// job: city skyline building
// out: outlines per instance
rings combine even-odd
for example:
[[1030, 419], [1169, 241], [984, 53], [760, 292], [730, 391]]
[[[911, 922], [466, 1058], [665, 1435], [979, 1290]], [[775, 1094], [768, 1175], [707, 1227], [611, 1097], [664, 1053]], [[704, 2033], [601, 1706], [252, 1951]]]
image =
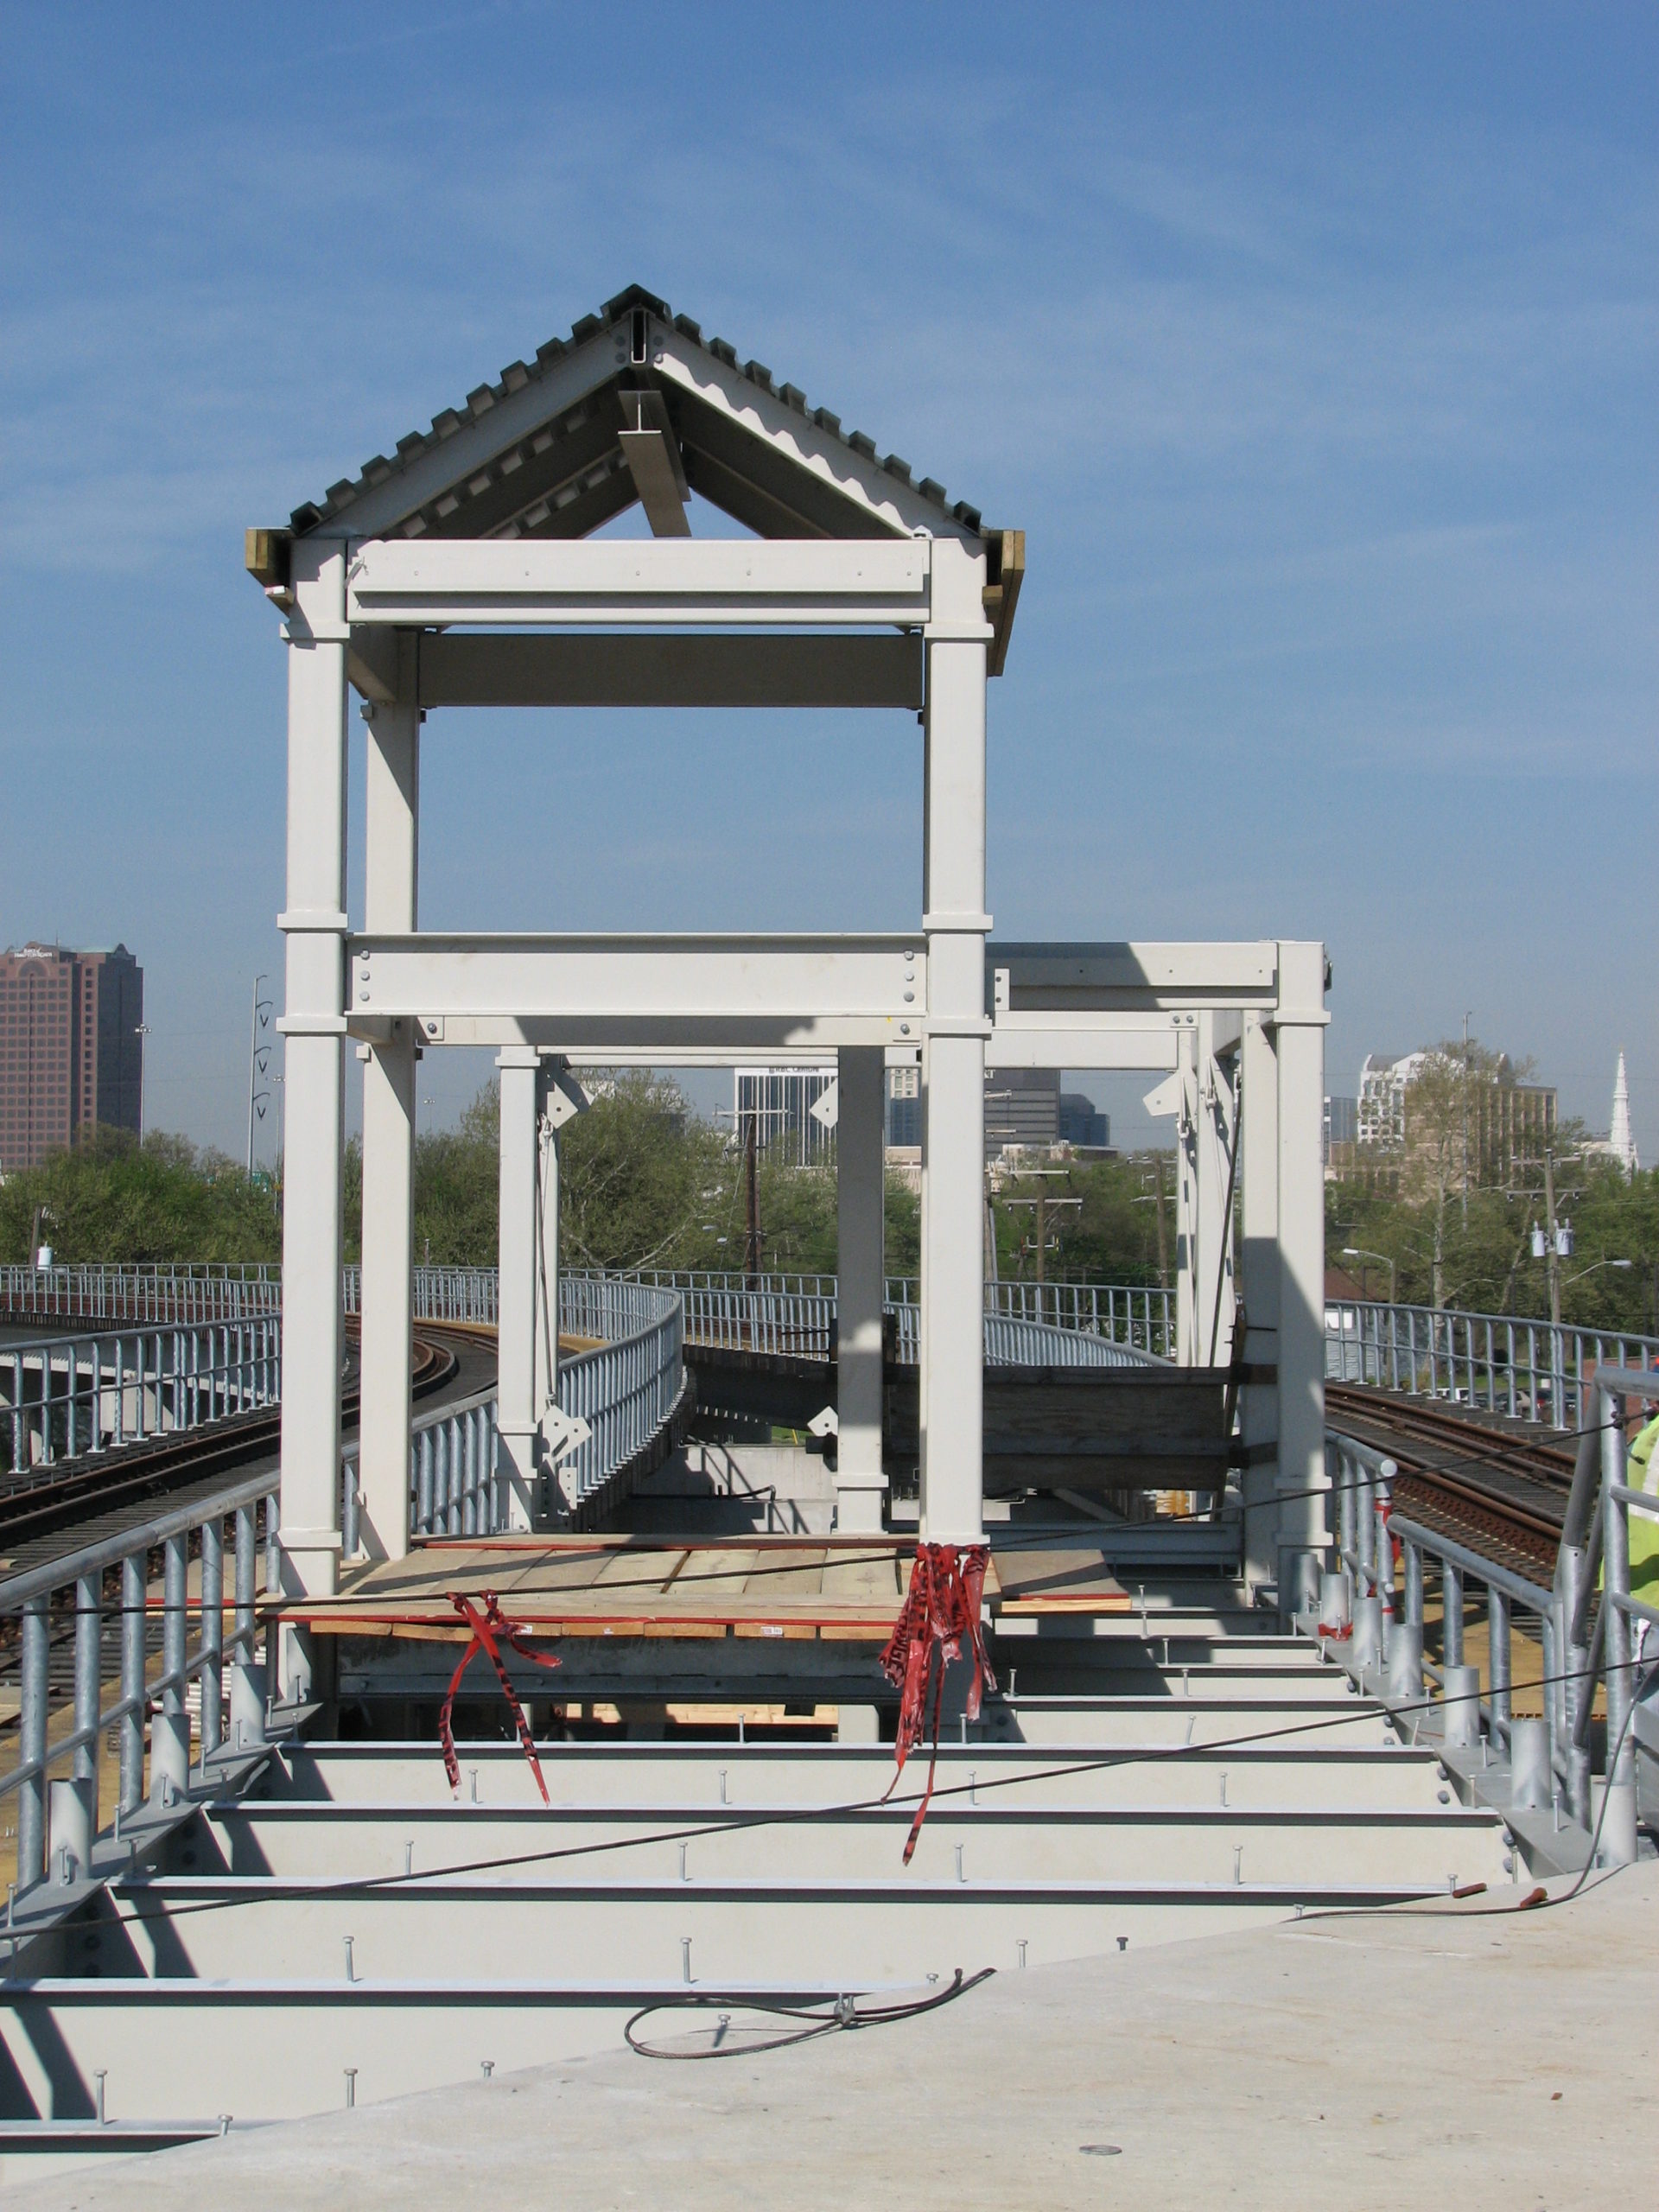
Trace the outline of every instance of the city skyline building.
[[[1502, 1183], [1523, 1165], [1537, 1162], [1554, 1142], [1558, 1123], [1558, 1096], [1554, 1086], [1516, 1081], [1508, 1055], [1499, 1053], [1489, 1071], [1468, 1082], [1466, 1121], [1459, 1135], [1460, 1147], [1466, 1147], [1467, 1173], [1474, 1183]], [[1433, 1055], [1425, 1049], [1395, 1058], [1368, 1054], [1362, 1065], [1356, 1118], [1355, 1168], [1367, 1172], [1410, 1154], [1416, 1141], [1409, 1096]], [[1338, 1141], [1327, 1122], [1327, 1144]]]
[[65, 1150], [99, 1126], [142, 1132], [143, 971], [124, 944], [111, 948], [77, 950], [33, 940], [0, 954], [0, 1173], [33, 1167], [54, 1152]]

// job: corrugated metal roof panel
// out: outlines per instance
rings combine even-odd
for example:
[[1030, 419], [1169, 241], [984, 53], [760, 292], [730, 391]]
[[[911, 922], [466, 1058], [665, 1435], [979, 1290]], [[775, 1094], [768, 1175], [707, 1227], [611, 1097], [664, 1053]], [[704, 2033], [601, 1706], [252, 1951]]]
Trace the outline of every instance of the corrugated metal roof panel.
[[[909, 464], [894, 454], [879, 460], [874, 442], [861, 432], [842, 432], [841, 418], [827, 408], [811, 406], [798, 385], [777, 382], [767, 365], [754, 360], [741, 363], [735, 347], [719, 337], [704, 338], [701, 326], [640, 286], [629, 286], [596, 313], [578, 320], [568, 338], [552, 338], [537, 349], [533, 365], [519, 360], [507, 365], [496, 385], [482, 385], [468, 396], [464, 410], [448, 408], [435, 416], [428, 432], [413, 432], [397, 441], [393, 459], [376, 454], [355, 479], [335, 483], [321, 503], [306, 502], [293, 512], [290, 526], [301, 536], [346, 511], [370, 487], [378, 491], [505, 401], [540, 381], [582, 346], [642, 308], [762, 392], [771, 395], [865, 462], [872, 463], [965, 530], [981, 531], [980, 511], [963, 500], [950, 504], [944, 487], [931, 476], [915, 481]], [[470, 469], [467, 482], [433, 486], [430, 470], [423, 471], [424, 489], [411, 492], [410, 511], [389, 525], [413, 536], [467, 505], [469, 488], [474, 498], [529, 462], [521, 508], [515, 515], [480, 522], [484, 530], [518, 530], [551, 527], [546, 518], [568, 512], [580, 494], [597, 487], [592, 456], [565, 480], [548, 480], [558, 440], [573, 436], [594, 420], [593, 409], [614, 409], [610, 394], [596, 390], [590, 400], [561, 409], [485, 470]], [[606, 381], [632, 365], [625, 340], [615, 364], [606, 364]]]

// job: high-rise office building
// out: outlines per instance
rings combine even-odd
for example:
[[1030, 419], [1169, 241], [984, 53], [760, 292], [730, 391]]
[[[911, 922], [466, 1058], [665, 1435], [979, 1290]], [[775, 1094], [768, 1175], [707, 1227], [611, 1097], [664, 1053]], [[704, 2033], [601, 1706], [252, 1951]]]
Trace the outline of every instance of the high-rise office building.
[[1005, 1150], [1016, 1148], [1039, 1150], [1052, 1147], [1060, 1140], [1060, 1070], [1014, 1068], [986, 1071], [984, 1096], [985, 1157], [988, 1163]]
[[99, 1126], [141, 1130], [143, 972], [126, 947], [80, 951], [33, 942], [0, 955], [0, 1173], [32, 1166], [53, 1151], [65, 1149]]
[[1098, 1109], [1091, 1098], [1083, 1093], [1062, 1091], [1059, 1095], [1058, 1134], [1060, 1142], [1080, 1151], [1105, 1151], [1110, 1148], [1110, 1117]]

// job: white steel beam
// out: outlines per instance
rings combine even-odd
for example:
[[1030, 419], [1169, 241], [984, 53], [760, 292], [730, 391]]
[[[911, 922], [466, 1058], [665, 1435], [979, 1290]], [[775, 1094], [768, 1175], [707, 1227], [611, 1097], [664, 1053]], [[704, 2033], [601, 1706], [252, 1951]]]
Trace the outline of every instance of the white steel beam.
[[[875, 633], [459, 632], [420, 633], [420, 695], [422, 706], [793, 708], [891, 708], [918, 711], [923, 703], [923, 649], [920, 637]], [[363, 637], [385, 636], [384, 631], [365, 628]]]
[[[337, 544], [296, 548], [293, 580], [294, 612], [288, 624], [289, 708], [286, 912], [278, 918], [286, 940], [285, 1116], [283, 1222], [284, 1333], [281, 1452], [282, 1586], [286, 1595], [327, 1596], [336, 1589], [340, 1545], [343, 1084], [346, 787], [345, 558]], [[310, 1661], [303, 1640], [283, 1638], [282, 1687], [290, 1696], [310, 1694]]]
[[539, 1470], [546, 1465], [544, 1416], [556, 1401], [558, 1374], [560, 1158], [556, 1120], [549, 1111], [549, 1079], [555, 1064], [543, 1061], [539, 1068], [537, 1094], [535, 1321], [533, 1404], [537, 1428], [537, 1463]]
[[992, 944], [988, 949], [994, 1003], [998, 1012], [1112, 1011], [1148, 1013], [1205, 1007], [1240, 1009], [1252, 1005], [1270, 1008], [1276, 1003], [1277, 951], [1273, 941], [1255, 943]]
[[804, 1028], [818, 1024], [860, 1022], [876, 1033], [852, 1041], [884, 1042], [921, 1034], [928, 988], [923, 937], [779, 936], [380, 936], [365, 934], [352, 942], [350, 991], [353, 1019], [442, 1017], [447, 1026], [455, 1016], [496, 1017], [600, 1026], [624, 1036], [628, 1023], [650, 1022], [695, 1042], [714, 1025], [741, 1030], [763, 1023]]
[[838, 1243], [836, 1527], [839, 1531], [875, 1531], [883, 1528], [887, 1484], [882, 1456], [883, 1394], [885, 1055], [879, 1047], [845, 1049], [838, 1054], [836, 1145]]
[[1278, 1378], [1279, 1592], [1281, 1608], [1318, 1599], [1317, 1568], [1325, 1562], [1329, 1539], [1325, 1500], [1329, 1481], [1325, 1452], [1325, 1407], [1323, 1103], [1325, 955], [1321, 943], [1285, 943], [1279, 945], [1280, 997], [1274, 1020], [1278, 1077], [1278, 1240], [1280, 1285]]
[[986, 1008], [985, 817], [987, 651], [992, 632], [983, 618], [984, 560], [946, 542], [934, 546], [934, 620], [929, 629], [925, 785], [924, 922], [928, 944], [929, 1021], [924, 1057], [920, 1313], [920, 1523], [925, 1540], [962, 1546], [982, 1541], [984, 1064], [990, 1025]]
[[625, 391], [620, 395], [625, 426], [619, 435], [623, 454], [654, 536], [660, 537], [689, 537], [691, 533], [685, 505], [690, 493], [683, 467], [662, 396], [655, 389]]
[[[359, 1049], [364, 1061], [361, 1364], [359, 1478], [363, 1503], [359, 1522], [363, 1548], [372, 1558], [400, 1559], [408, 1554], [411, 1409], [413, 1202], [416, 1046], [415, 1023], [407, 1018], [388, 1025], [388, 1035]], [[395, 633], [397, 704], [368, 707], [365, 824], [365, 916], [371, 927], [412, 932], [417, 924], [419, 712], [415, 697], [416, 639], [407, 633]]]
[[532, 1526], [538, 1472], [538, 1406], [537, 1402], [537, 1142], [538, 1058], [533, 1051], [509, 1049], [498, 1058], [500, 1130], [499, 1169], [498, 1457], [498, 1525], [525, 1530]]
[[1243, 1510], [1243, 1552], [1246, 1584], [1251, 1589], [1276, 1581], [1278, 1528], [1274, 1501], [1279, 1395], [1275, 1379], [1251, 1380], [1255, 1373], [1270, 1374], [1279, 1354], [1280, 1275], [1278, 1246], [1278, 1066], [1273, 1031], [1262, 1016], [1246, 1015], [1241, 1056], [1241, 1285], [1245, 1330], [1246, 1377], [1240, 1393], [1240, 1432], [1246, 1460], [1240, 1478]]
[[349, 570], [348, 614], [353, 624], [716, 626], [918, 626], [929, 620], [931, 550], [925, 540], [371, 540], [354, 550]]
[[1198, 1114], [1196, 1131], [1197, 1265], [1196, 1363], [1205, 1366], [1226, 1365], [1230, 1358], [1234, 1327], [1235, 1275], [1231, 1199], [1236, 1192], [1233, 1157], [1236, 1102], [1230, 1076], [1216, 1059], [1216, 1015], [1206, 1009], [1198, 1016]]
[[1201, 1362], [1198, 1337], [1198, 1040], [1196, 1022], [1182, 1027], [1177, 1033], [1178, 1069], [1174, 1080], [1176, 1100], [1176, 1325], [1178, 1363], [1186, 1367]]
[[1173, 1070], [1176, 1064], [1175, 1027], [1170, 1021], [1155, 1027], [1141, 1017], [1056, 1014], [1012, 1014], [997, 1012], [985, 1053], [987, 1069], [1043, 1068], [1084, 1071], [1154, 1071]]

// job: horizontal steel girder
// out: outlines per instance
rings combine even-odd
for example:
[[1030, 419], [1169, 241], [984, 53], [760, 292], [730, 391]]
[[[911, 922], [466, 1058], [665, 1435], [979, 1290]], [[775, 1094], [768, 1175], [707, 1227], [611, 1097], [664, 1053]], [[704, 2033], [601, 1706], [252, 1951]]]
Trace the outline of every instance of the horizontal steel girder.
[[499, 633], [461, 631], [422, 633], [419, 648], [418, 698], [423, 708], [461, 706], [775, 709], [880, 708], [919, 710], [924, 702], [924, 648], [920, 637], [874, 634]]
[[[938, 1801], [1053, 1810], [1144, 1807], [1154, 1797], [1166, 1811], [1219, 1806], [1224, 1773], [1228, 1804], [1246, 1808], [1317, 1804], [1338, 1809], [1432, 1808], [1437, 1802], [1439, 1752], [1432, 1748], [1360, 1746], [1313, 1749], [1312, 1738], [1299, 1746], [1183, 1746], [1183, 1758], [1075, 1759], [1058, 1773], [1046, 1748], [1015, 1745], [941, 1745], [938, 1770]], [[679, 1745], [591, 1739], [540, 1745], [542, 1765], [556, 1802], [655, 1813], [669, 1804], [693, 1821], [712, 1808], [863, 1803], [881, 1795], [893, 1773], [891, 1746], [842, 1745], [776, 1747], [701, 1742], [687, 1758]], [[295, 1793], [213, 1803], [199, 1816], [218, 1835], [324, 1830], [330, 1820], [398, 1834], [400, 1866], [407, 1819], [442, 1827], [482, 1817], [481, 1807], [507, 1821], [540, 1821], [548, 1816], [517, 1745], [468, 1744], [466, 1763], [475, 1773], [455, 1803], [434, 1745], [375, 1744], [372, 1761], [331, 1756], [326, 1746], [285, 1778]]]
[[369, 540], [353, 554], [347, 583], [347, 620], [353, 625], [611, 626], [925, 626], [931, 615], [931, 545], [923, 539], [587, 541]]
[[918, 931], [906, 937], [520, 936], [362, 936], [351, 940], [348, 1018], [356, 1025], [402, 1018], [417, 1019], [429, 1042], [458, 1042], [448, 1026], [463, 1022], [556, 1023], [560, 1039], [580, 1044], [589, 1028], [621, 1040], [652, 1037], [765, 1039], [777, 1044], [901, 1044], [908, 1033], [920, 1037], [926, 1003], [926, 944]]
[[[428, 1044], [536, 1046], [590, 1057], [613, 1050], [640, 1055], [828, 1055], [844, 1044], [882, 1045], [896, 1059], [918, 1051], [927, 1024], [927, 940], [922, 927], [901, 935], [542, 935], [432, 932], [352, 938], [348, 1025], [371, 1039], [397, 1019], [418, 1020]], [[1247, 1007], [1271, 1013], [1278, 985], [1275, 944], [1005, 946], [992, 941], [987, 946], [987, 1067], [1054, 1066], [1162, 1071], [1176, 1065], [1178, 1031], [1206, 1007], [1230, 1020]]]

